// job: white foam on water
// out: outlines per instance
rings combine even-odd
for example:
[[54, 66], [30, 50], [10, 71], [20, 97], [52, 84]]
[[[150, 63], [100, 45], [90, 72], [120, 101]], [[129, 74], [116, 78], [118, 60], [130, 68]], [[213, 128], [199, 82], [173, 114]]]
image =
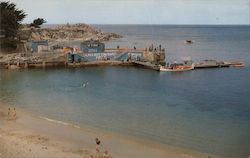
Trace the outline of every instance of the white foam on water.
[[40, 118], [45, 120], [51, 122], [64, 125], [67, 126], [69, 126], [80, 129], [80, 126], [72, 124], [73, 123], [69, 123], [58, 120], [52, 119], [46, 117], [40, 116]]

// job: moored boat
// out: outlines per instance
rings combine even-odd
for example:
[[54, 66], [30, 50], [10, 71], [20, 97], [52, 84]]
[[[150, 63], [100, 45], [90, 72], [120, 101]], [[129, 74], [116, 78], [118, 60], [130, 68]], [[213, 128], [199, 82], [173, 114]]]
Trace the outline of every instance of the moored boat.
[[235, 67], [245, 67], [245, 64], [243, 62], [237, 61], [231, 61], [227, 62], [230, 66]]
[[231, 66], [235, 67], [245, 67], [245, 65], [243, 64], [235, 64]]
[[187, 65], [180, 63], [174, 63], [176, 64], [172, 64], [169, 66], [160, 66], [160, 71], [176, 72], [184, 71], [193, 70], [194, 68], [194, 64], [188, 65]]
[[183, 43], [189, 44], [193, 44], [195, 42], [191, 40], [187, 40]]

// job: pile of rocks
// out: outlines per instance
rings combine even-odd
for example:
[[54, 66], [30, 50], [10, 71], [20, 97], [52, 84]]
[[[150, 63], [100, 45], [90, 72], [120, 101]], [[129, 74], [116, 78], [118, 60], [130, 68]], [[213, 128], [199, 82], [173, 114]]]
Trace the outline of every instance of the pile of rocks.
[[90, 39], [102, 41], [107, 41], [113, 39], [119, 38], [123, 37], [119, 35], [114, 33], [105, 33], [100, 30], [98, 30], [91, 26], [86, 24], [75, 24], [71, 25], [68, 24], [64, 25], [58, 25], [53, 27], [41, 28], [37, 28], [26, 26], [23, 27], [20, 31], [20, 35], [22, 39], [31, 40], [43, 40], [56, 41], [77, 40], [85, 41]]
[[43, 57], [39, 54], [31, 54], [27, 56], [27, 55], [20, 53], [14, 53], [12, 54], [8, 54], [0, 56], [0, 63], [18, 63], [18, 62], [22, 63], [26, 62], [33, 63], [38, 63], [44, 61]]

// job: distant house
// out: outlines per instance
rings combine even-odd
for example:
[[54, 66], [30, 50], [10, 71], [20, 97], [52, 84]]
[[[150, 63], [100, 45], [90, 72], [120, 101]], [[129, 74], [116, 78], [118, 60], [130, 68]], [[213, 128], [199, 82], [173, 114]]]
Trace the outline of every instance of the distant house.
[[39, 52], [37, 53], [41, 52], [45, 52], [49, 51], [48, 41], [47, 40], [44, 40], [40, 41], [32, 41], [31, 44], [30, 48], [31, 52]]

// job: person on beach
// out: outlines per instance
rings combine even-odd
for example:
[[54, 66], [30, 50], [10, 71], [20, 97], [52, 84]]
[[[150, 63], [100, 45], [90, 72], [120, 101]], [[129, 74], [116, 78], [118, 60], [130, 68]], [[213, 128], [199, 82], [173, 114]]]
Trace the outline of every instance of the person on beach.
[[11, 111], [9, 107], [8, 110], [8, 117], [10, 117]]
[[14, 107], [13, 112], [13, 118], [16, 119], [16, 109]]
[[11, 108], [8, 108], [8, 118], [11, 119], [16, 119], [16, 109], [14, 107], [12, 111]]
[[96, 146], [96, 152], [100, 153], [98, 152], [100, 152], [101, 142], [98, 138], [95, 138]]

